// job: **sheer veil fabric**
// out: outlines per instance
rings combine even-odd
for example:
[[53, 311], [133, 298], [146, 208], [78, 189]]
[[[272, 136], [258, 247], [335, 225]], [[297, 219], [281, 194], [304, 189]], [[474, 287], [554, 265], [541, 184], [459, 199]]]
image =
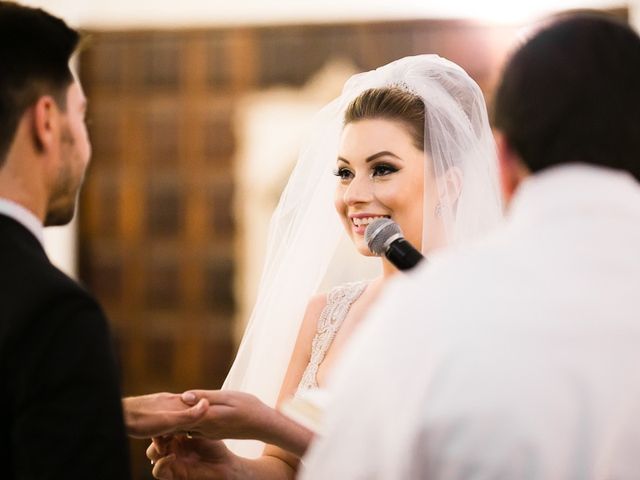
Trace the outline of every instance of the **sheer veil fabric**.
[[[502, 214], [494, 143], [483, 96], [479, 87], [458, 65], [436, 55], [419, 55], [398, 60], [372, 71], [355, 75], [348, 80], [341, 95], [322, 109], [315, 117], [307, 140], [271, 220], [267, 244], [267, 254], [255, 305], [235, 360], [222, 389], [250, 392], [270, 406], [275, 406], [309, 297], [317, 293], [330, 265], [337, 262], [357, 280], [370, 277], [372, 259], [365, 259], [353, 248], [346, 254], [337, 247], [347, 238], [333, 205], [336, 177], [332, 174], [336, 164], [345, 109], [358, 95], [371, 88], [395, 86], [420, 96], [425, 105], [425, 160], [436, 178], [439, 200], [438, 215], [449, 244], [462, 242], [482, 234], [500, 221]], [[262, 451], [263, 443], [246, 440], [226, 441], [233, 452], [246, 457], [258, 457]], [[424, 205], [424, 216], [432, 215], [437, 205]], [[423, 221], [423, 240], [429, 237], [428, 221]], [[451, 172], [456, 172], [455, 178], [452, 182]]]

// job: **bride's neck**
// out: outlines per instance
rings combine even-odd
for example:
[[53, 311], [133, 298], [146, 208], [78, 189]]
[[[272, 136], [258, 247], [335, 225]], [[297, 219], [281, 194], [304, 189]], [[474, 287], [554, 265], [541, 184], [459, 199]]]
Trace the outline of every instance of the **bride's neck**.
[[385, 258], [382, 258], [382, 276], [381, 280], [386, 281], [392, 278], [399, 273], [399, 270]]

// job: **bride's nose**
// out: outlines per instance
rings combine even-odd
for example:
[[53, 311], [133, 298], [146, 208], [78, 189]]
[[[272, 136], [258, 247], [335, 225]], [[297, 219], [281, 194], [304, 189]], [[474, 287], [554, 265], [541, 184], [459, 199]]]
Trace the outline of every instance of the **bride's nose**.
[[365, 175], [356, 175], [351, 181], [345, 190], [343, 198], [345, 204], [350, 205], [371, 201], [374, 196], [372, 179]]

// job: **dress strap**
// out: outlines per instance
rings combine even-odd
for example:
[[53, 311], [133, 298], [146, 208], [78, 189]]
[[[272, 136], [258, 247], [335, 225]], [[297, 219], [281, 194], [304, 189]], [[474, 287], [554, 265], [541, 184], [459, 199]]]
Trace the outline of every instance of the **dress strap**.
[[299, 384], [296, 394], [304, 390], [318, 387], [317, 378], [317, 371], [336, 335], [354, 302], [358, 299], [367, 287], [368, 282], [361, 281], [346, 284], [335, 287], [327, 294], [327, 302], [321, 313], [318, 321], [316, 333], [312, 342], [312, 348], [310, 360]]

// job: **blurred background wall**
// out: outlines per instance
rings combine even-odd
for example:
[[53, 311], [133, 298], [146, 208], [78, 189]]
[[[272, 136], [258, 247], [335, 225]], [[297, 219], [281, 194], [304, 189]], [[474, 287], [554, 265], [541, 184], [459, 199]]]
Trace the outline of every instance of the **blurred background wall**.
[[[216, 388], [221, 385], [254, 300], [263, 259], [268, 220], [293, 165], [310, 116], [339, 93], [345, 80], [355, 72], [371, 69], [408, 54], [437, 53], [461, 65], [481, 86], [490, 105], [494, 86], [505, 57], [528, 23], [547, 12], [589, 7], [607, 10], [639, 25], [640, 1], [526, 1], [516, 2], [444, 0], [341, 1], [246, 0], [224, 3], [218, 0], [184, 0], [178, 3], [146, 0], [113, 0], [106, 2], [79, 0], [32, 0], [25, 3], [46, 8], [91, 34], [87, 48], [79, 59], [81, 75], [89, 100], [89, 118], [94, 154], [81, 199], [78, 219], [71, 227], [47, 231], [47, 247], [56, 262], [95, 292], [110, 318], [122, 364], [125, 395], [162, 391], [181, 391], [191, 387]], [[151, 478], [144, 452], [147, 442], [137, 441], [131, 443], [136, 479]]]

